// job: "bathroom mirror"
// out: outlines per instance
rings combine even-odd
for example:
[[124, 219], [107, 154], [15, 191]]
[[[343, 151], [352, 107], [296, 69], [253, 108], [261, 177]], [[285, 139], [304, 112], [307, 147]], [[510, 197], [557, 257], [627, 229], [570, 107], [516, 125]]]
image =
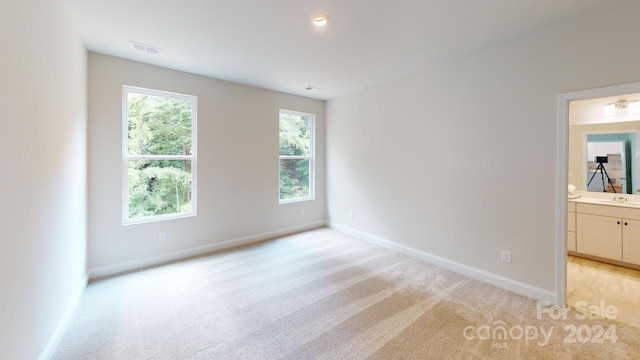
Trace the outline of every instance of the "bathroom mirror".
[[625, 133], [621, 134], [587, 134], [587, 191], [618, 193], [633, 193], [632, 185], [633, 181], [631, 158], [631, 143], [635, 141], [635, 134]]
[[569, 102], [569, 152], [568, 183], [576, 186], [576, 191], [583, 191], [628, 194], [640, 194], [640, 127], [640, 93], [629, 94], [598, 98], [573, 101]]
[[[575, 185], [577, 190], [582, 191], [634, 194], [640, 193], [636, 189], [640, 188], [638, 168], [640, 150], [638, 146], [637, 135], [640, 130], [640, 121], [634, 122], [599, 124], [577, 125], [571, 125], [569, 129], [570, 141], [569, 148], [569, 183]], [[618, 128], [625, 131], [617, 132]]]

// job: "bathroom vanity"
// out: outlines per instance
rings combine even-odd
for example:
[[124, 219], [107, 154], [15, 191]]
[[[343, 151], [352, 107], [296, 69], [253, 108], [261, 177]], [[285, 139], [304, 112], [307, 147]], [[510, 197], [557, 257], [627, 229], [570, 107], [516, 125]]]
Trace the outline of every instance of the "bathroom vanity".
[[568, 207], [568, 227], [567, 246], [569, 254], [585, 257], [629, 267], [640, 269], [640, 202], [621, 200], [614, 200], [610, 198], [602, 198], [580, 197], [582, 198], [569, 200]]

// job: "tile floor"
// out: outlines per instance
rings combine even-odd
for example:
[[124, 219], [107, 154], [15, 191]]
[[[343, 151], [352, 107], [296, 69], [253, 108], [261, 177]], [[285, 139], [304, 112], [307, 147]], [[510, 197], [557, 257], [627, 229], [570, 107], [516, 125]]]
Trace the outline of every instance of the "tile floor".
[[615, 320], [638, 327], [640, 327], [640, 270], [636, 270], [574, 256], [568, 256], [567, 265], [567, 303], [574, 308], [577, 302], [582, 301], [586, 302], [588, 308], [593, 306], [592, 311], [599, 313], [601, 301], [606, 305], [614, 305], [617, 309]]

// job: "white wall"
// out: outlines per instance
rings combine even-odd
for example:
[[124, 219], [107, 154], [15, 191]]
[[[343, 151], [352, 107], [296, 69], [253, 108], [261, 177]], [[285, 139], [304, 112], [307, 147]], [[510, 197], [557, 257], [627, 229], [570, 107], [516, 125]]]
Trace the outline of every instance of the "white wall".
[[[534, 34], [487, 49], [459, 60], [404, 78], [330, 101], [327, 108], [327, 163], [328, 217], [332, 222], [551, 292], [555, 292], [555, 254], [558, 94], [584, 89], [638, 81], [640, 77], [640, 51], [625, 35], [640, 32], [639, 2], [620, 1], [615, 8], [598, 10], [570, 23], [547, 27]], [[513, 264], [500, 263], [500, 249], [513, 251]], [[350, 220], [349, 211], [355, 212]]]
[[2, 232], [0, 239], [0, 355], [3, 359], [36, 359], [55, 343], [55, 337], [84, 284], [86, 269], [86, 51], [71, 28], [64, 6], [57, 0], [30, 1], [18, 0], [2, 0], [0, 4], [0, 79], [0, 120], [3, 124], [0, 151], [3, 155], [0, 188], [2, 203], [0, 221]]
[[[325, 220], [324, 161], [324, 120], [325, 102], [189, 74], [90, 52], [89, 60], [89, 269], [106, 268], [117, 269], [120, 264], [141, 259], [162, 257], [167, 254], [244, 237]], [[198, 96], [198, 216], [168, 221], [123, 226], [121, 196], [121, 141], [122, 85], [128, 85], [194, 95]], [[280, 108], [316, 114], [316, 201], [278, 205], [278, 116]], [[167, 240], [159, 243], [157, 234], [161, 231], [166, 232]]]

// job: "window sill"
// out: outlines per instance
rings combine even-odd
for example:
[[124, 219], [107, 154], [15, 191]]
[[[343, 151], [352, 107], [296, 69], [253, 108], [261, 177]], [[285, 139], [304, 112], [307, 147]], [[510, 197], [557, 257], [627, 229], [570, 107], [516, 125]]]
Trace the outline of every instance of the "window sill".
[[127, 219], [123, 220], [122, 225], [126, 226], [158, 222], [172, 220], [187, 218], [197, 216], [196, 212], [191, 212], [187, 213], [175, 214], [160, 215], [148, 217], [131, 219]]
[[284, 204], [302, 202], [315, 200], [315, 197], [304, 197], [306, 198], [287, 199], [283, 200], [279, 200], [279, 204]]

